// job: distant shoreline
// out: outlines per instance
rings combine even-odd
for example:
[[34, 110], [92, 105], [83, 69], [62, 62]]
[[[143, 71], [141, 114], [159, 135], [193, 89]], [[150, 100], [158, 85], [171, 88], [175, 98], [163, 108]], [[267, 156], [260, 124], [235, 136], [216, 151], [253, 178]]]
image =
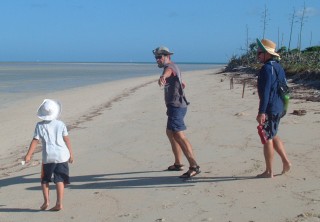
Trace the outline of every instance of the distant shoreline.
[[[13, 102], [19, 101], [39, 94], [45, 94], [68, 89], [98, 84], [105, 82], [110, 82], [123, 79], [129, 79], [146, 76], [157, 76], [161, 74], [161, 70], [154, 63], [65, 63], [17, 62], [13, 62], [11, 63], [0, 63], [0, 108], [4, 108]], [[223, 65], [209, 64], [179, 64], [180, 69], [184, 73], [188, 71], [212, 69], [218, 68], [222, 69]]]

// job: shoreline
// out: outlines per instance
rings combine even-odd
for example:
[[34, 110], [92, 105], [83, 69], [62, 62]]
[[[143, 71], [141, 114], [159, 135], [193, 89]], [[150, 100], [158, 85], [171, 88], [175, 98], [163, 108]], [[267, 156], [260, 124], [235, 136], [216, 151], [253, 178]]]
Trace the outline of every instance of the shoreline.
[[[56, 99], [62, 103], [62, 113], [60, 117], [65, 123], [69, 131], [79, 128], [81, 129], [81, 124], [85, 123], [102, 114], [104, 110], [111, 108], [113, 104], [129, 96], [141, 88], [153, 83], [157, 86], [158, 75], [151, 75], [149, 76], [137, 77], [100, 83], [68, 89], [45, 93], [44, 95], [38, 96], [34, 94], [29, 98], [25, 100], [17, 100], [0, 109], [0, 114], [4, 119], [1, 123], [2, 127], [0, 131], [0, 136], [3, 142], [3, 147], [10, 147], [6, 150], [0, 149], [0, 178], [7, 176], [12, 172], [17, 172], [16, 168], [21, 169], [20, 164], [21, 157], [24, 155], [32, 138], [34, 127], [39, 120], [36, 116], [36, 110], [45, 98]], [[6, 140], [6, 134], [14, 132], [17, 124], [16, 121], [22, 123], [20, 129], [23, 133], [17, 137]], [[22, 119], [10, 121], [12, 115], [15, 115]], [[79, 100], [82, 99], [85, 101], [78, 101], [82, 104], [77, 104], [72, 100]], [[211, 69], [207, 70], [202, 70], [199, 72], [211, 72]], [[188, 71], [183, 74], [193, 73], [195, 71]], [[36, 166], [41, 162], [38, 160], [35, 164]], [[107, 90], [105, 97], [101, 96]], [[37, 153], [41, 149], [39, 145]], [[64, 110], [70, 111], [66, 114]], [[221, 68], [216, 68], [215, 71]], [[87, 103], [85, 106], [83, 102]], [[28, 115], [22, 113], [26, 112]]]
[[[123, 63], [119, 64], [113, 63], [33, 63], [25, 63], [3, 64], [0, 63], [0, 78], [2, 81], [0, 84], [0, 108], [7, 107], [17, 100], [23, 100], [36, 95], [49, 93], [103, 83], [134, 78], [145, 77], [159, 75], [160, 71], [154, 63]], [[181, 71], [186, 71], [212, 69], [212, 68], [221, 67], [221, 65], [213, 64], [183, 64]]]
[[[0, 206], [1, 218], [6, 222], [25, 220], [32, 218], [34, 222], [42, 221], [44, 217], [50, 222], [62, 220], [87, 221], [208, 221], [305, 221], [316, 220], [320, 212], [320, 192], [318, 185], [320, 174], [317, 170], [320, 166], [317, 159], [320, 141], [319, 134], [320, 111], [319, 103], [293, 99], [288, 110], [304, 108], [308, 111], [305, 116], [286, 115], [281, 124], [279, 134], [284, 142], [293, 167], [290, 172], [282, 176], [278, 175], [273, 179], [256, 179], [255, 176], [264, 170], [264, 162], [262, 148], [256, 129], [257, 124], [255, 120], [258, 103], [258, 98], [254, 87], [246, 87], [245, 96], [241, 99], [242, 85], [237, 83], [230, 90], [229, 77], [219, 72], [219, 68], [211, 70], [184, 72], [182, 77], [186, 83], [186, 95], [191, 104], [185, 119], [187, 127], [186, 135], [193, 146], [197, 161], [203, 172], [190, 180], [181, 180], [178, 176], [184, 172], [169, 172], [164, 170], [172, 163], [173, 159], [170, 146], [165, 134], [166, 119], [163, 92], [157, 85], [158, 76], [146, 77], [109, 83], [55, 93], [47, 95], [54, 99], [61, 96], [62, 110], [62, 120], [71, 128], [70, 137], [75, 157], [75, 163], [70, 165], [71, 184], [65, 191], [64, 210], [56, 213], [37, 210], [42, 203], [41, 190], [39, 181], [41, 154], [35, 153], [31, 164], [22, 167], [17, 159], [9, 157], [18, 165], [9, 168], [6, 176], [1, 169]], [[10, 113], [0, 113], [7, 120], [15, 121], [20, 124], [13, 124], [6, 120], [0, 134], [4, 147], [8, 147], [9, 153], [16, 149], [21, 153], [11, 154], [17, 156], [27, 151], [25, 147], [29, 145], [37, 118], [35, 113], [43, 98], [39, 96], [11, 108]], [[275, 156], [274, 168], [276, 175], [282, 171], [281, 161]], [[55, 201], [55, 191], [53, 185], [51, 193], [52, 205]], [[1, 165], [6, 161], [1, 153]]]
[[[140, 88], [157, 81], [157, 75], [146, 77], [138, 77], [122, 80], [118, 80], [97, 84], [74, 88], [67, 90], [62, 90], [49, 93], [39, 96], [35, 95], [26, 100], [20, 100], [13, 102], [9, 105], [0, 109], [0, 113], [6, 121], [2, 121], [2, 128], [0, 131], [0, 137], [4, 143], [4, 147], [10, 147], [5, 154], [4, 150], [0, 150], [0, 179], [4, 176], [10, 175], [6, 171], [18, 172], [15, 170], [12, 171], [13, 168], [19, 167], [21, 157], [19, 157], [20, 153], [24, 155], [32, 138], [34, 127], [37, 122], [40, 121], [36, 116], [36, 111], [38, 107], [45, 98], [50, 98], [59, 100], [62, 104], [62, 113], [60, 117], [65, 123], [69, 131], [77, 128], [81, 128], [80, 125], [102, 114], [103, 110], [107, 109], [112, 107], [113, 103], [117, 102], [133, 93]], [[9, 142], [5, 141], [6, 131], [13, 132], [16, 127], [16, 121], [11, 122], [10, 117], [13, 113], [20, 117], [24, 117], [24, 120], [17, 120], [20, 121], [24, 121], [24, 125], [29, 125], [21, 130], [25, 132], [27, 127], [30, 131], [28, 136], [25, 134], [17, 139], [21, 141], [15, 143], [15, 148]], [[85, 102], [89, 103], [84, 107], [69, 101], [75, 99], [79, 100], [81, 98], [85, 98]], [[103, 89], [110, 87], [110, 96], [106, 96], [106, 99], [101, 98], [99, 94], [105, 90]], [[22, 137], [27, 138], [29, 142], [22, 143]], [[28, 117], [21, 113], [25, 111], [30, 114]], [[69, 113], [64, 113], [64, 109], [72, 111]], [[27, 105], [27, 108], [19, 109]], [[11, 130], [9, 125], [13, 125]], [[71, 105], [69, 108], [68, 100]], [[72, 108], [75, 104], [77, 107]], [[142, 80], [142, 84], [138, 82]], [[17, 138], [13, 138], [16, 142]], [[32, 108], [30, 104], [34, 105]], [[114, 83], [116, 86], [112, 86]]]

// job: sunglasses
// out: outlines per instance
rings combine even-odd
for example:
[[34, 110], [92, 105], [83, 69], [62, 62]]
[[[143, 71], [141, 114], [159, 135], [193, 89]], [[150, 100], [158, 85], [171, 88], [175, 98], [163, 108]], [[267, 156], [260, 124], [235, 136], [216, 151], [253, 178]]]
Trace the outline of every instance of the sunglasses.
[[259, 55], [264, 53], [266, 52], [260, 51], [256, 53]]
[[160, 56], [155, 56], [155, 59], [161, 59], [162, 57], [162, 55], [158, 55]]

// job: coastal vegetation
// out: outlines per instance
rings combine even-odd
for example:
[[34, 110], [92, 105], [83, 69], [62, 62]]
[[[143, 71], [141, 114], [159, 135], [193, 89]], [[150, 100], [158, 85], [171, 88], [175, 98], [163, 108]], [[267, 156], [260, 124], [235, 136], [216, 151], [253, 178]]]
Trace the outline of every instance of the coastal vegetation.
[[[320, 102], [320, 46], [312, 46], [314, 47], [309, 47], [301, 51], [297, 49], [290, 50], [290, 51], [283, 47], [277, 51], [281, 57], [280, 62], [284, 69], [286, 73], [287, 79], [291, 82], [295, 84], [295, 86], [291, 88], [291, 97], [294, 98], [303, 99], [310, 101]], [[235, 75], [239, 75], [240, 78], [243, 73], [243, 79], [247, 79], [247, 74], [257, 75], [260, 69], [263, 64], [258, 63], [257, 58], [257, 43], [252, 43], [249, 50], [245, 54], [238, 56], [233, 56], [228, 63], [223, 72], [234, 73]], [[254, 85], [257, 83], [251, 79], [251, 84]]]
[[[281, 48], [277, 51], [281, 57], [280, 62], [286, 72], [288, 78], [299, 75], [300, 77], [309, 79], [320, 80], [320, 46], [313, 46], [300, 51], [299, 49], [287, 50], [285, 46]], [[256, 57], [257, 51], [257, 43], [253, 43], [249, 45], [249, 49], [246, 53], [239, 56], [233, 56], [229, 61], [225, 69], [226, 72], [240, 71], [244, 71], [248, 73], [252, 73], [257, 74], [262, 64], [259, 64]]]
[[[281, 57], [280, 62], [286, 72], [287, 78], [291, 79], [295, 82], [308, 82], [309, 85], [320, 89], [320, 45], [311, 46], [312, 32], [310, 37], [310, 47], [301, 50], [302, 31], [303, 32], [307, 17], [308, 17], [306, 4], [304, 4], [302, 9], [297, 12], [294, 8], [290, 20], [290, 31], [288, 47], [283, 46], [283, 35], [281, 42], [279, 37], [278, 42], [280, 47], [277, 51]], [[247, 37], [245, 53], [239, 56], [234, 55], [230, 59], [225, 69], [226, 72], [230, 72], [239, 71], [247, 73], [257, 74], [262, 65], [258, 63], [256, 55], [258, 46], [256, 42], [249, 44], [248, 26], [246, 29]], [[267, 6], [265, 5], [261, 18], [263, 30], [262, 29], [263, 38], [265, 38], [265, 34], [267, 30], [268, 22], [270, 20]], [[299, 33], [298, 31], [299, 40], [295, 49], [291, 49], [291, 44], [293, 32], [292, 31], [295, 23], [299, 23]], [[278, 30], [278, 36], [280, 33], [278, 28]]]

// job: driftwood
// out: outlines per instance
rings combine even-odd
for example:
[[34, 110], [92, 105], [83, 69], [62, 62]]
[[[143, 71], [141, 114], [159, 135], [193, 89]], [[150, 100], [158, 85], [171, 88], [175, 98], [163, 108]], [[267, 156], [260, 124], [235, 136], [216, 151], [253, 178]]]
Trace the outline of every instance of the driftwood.
[[243, 89], [242, 94], [242, 98], [244, 98], [245, 87], [246, 85], [246, 81], [244, 79], [243, 84]]
[[[240, 76], [239, 79], [241, 78], [242, 80], [243, 87], [242, 94], [242, 98], [244, 98], [245, 89], [246, 85], [247, 82], [252, 80], [255, 79], [257, 79], [252, 77], [242, 78]], [[230, 80], [230, 90], [234, 88], [234, 81], [235, 77], [231, 77]]]

